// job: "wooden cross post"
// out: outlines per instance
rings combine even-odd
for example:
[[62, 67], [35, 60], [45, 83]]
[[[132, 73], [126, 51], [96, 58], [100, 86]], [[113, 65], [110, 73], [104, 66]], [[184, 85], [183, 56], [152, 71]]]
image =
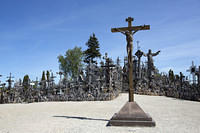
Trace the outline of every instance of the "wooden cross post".
[[[105, 56], [106, 64], [104, 66], [101, 66], [101, 67], [105, 67], [106, 68], [106, 86], [108, 85], [109, 86], [109, 89], [110, 89], [112, 83], [111, 83], [111, 70], [112, 70], [112, 67], [115, 67], [116, 66], [112, 64], [110, 58], [108, 58]], [[109, 85], [108, 84], [109, 84]]]
[[132, 59], [133, 43], [133, 33], [134, 35], [137, 31], [142, 30], [148, 30], [150, 29], [150, 25], [136, 26], [132, 26], [132, 22], [134, 19], [130, 17], [129, 16], [126, 20], [127, 23], [128, 21], [128, 27], [115, 28], [111, 28], [111, 32], [120, 32], [126, 36], [127, 44], [127, 49], [128, 59], [129, 75], [129, 102], [134, 102], [134, 97], [133, 80], [133, 64]]

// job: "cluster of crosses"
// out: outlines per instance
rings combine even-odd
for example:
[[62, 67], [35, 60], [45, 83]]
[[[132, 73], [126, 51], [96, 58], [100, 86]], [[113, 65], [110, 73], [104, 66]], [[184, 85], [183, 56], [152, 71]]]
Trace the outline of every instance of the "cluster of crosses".
[[[97, 63], [89, 63], [84, 70], [80, 69], [77, 78], [70, 80], [66, 80], [63, 76], [63, 72], [57, 72], [60, 78], [59, 84], [55, 84], [54, 81], [55, 76], [54, 76], [52, 71], [49, 77], [45, 80], [38, 81], [37, 78], [36, 81], [30, 81], [30, 80], [26, 83], [22, 83], [22, 81], [16, 82], [12, 88], [13, 79], [14, 77], [10, 74], [7, 81], [8, 83], [8, 87], [5, 87], [6, 84], [1, 84], [1, 97], [1, 103], [18, 102], [27, 102], [42, 101], [46, 101], [58, 99], [67, 100], [76, 100], [77, 97], [80, 97], [79, 100], [87, 100], [86, 95], [90, 94], [94, 99], [98, 100], [105, 99], [110, 99], [104, 96], [106, 98], [101, 98], [103, 94], [101, 93], [111, 93], [115, 92], [116, 97], [122, 87], [122, 69], [119, 62], [119, 58], [115, 64], [112, 59], [108, 57], [107, 52], [103, 58], [105, 61], [101, 61], [99, 66]], [[96, 97], [99, 96], [99, 98]]]
[[[200, 87], [200, 65], [198, 68], [195, 66], [193, 61], [192, 60], [192, 65], [190, 67], [187, 71], [188, 73], [189, 71], [192, 76], [192, 80], [191, 80], [193, 84], [196, 84], [196, 80], [197, 82], [197, 83]], [[196, 79], [197, 76], [197, 81]]]
[[[150, 25], [136, 26], [132, 26], [133, 18], [130, 17], [125, 20], [128, 22], [128, 27], [116, 28], [111, 29], [112, 32], [119, 32], [126, 36], [127, 44], [127, 48], [126, 46], [128, 57], [125, 57], [124, 61], [124, 65], [123, 70], [120, 65], [120, 61], [118, 57], [115, 64], [112, 59], [108, 57], [108, 53], [105, 53], [104, 60], [100, 62], [100, 66], [95, 63], [90, 62], [84, 70], [79, 70], [79, 74], [77, 78], [69, 81], [61, 77], [65, 74], [62, 72], [57, 72], [60, 78], [59, 84], [56, 85], [54, 82], [55, 77], [52, 72], [47, 80], [38, 81], [38, 79], [35, 81], [30, 81], [27, 83], [28, 89], [24, 89], [22, 82], [15, 83], [12, 89], [13, 77], [10, 72], [10, 74], [7, 78], [8, 87], [6, 88], [6, 83], [0, 84], [1, 90], [1, 100], [4, 96], [9, 97], [7, 101], [13, 102], [16, 96], [16, 90], [18, 93], [18, 98], [21, 95], [27, 95], [25, 97], [34, 97], [34, 95], [38, 95], [44, 97], [46, 97], [47, 101], [49, 96], [53, 97], [52, 95], [58, 96], [65, 95], [72, 95], [69, 93], [73, 93], [74, 97], [76, 97], [78, 93], [85, 91], [85, 90], [92, 95], [95, 93], [94, 97], [95, 96], [99, 95], [103, 92], [110, 92], [113, 90], [118, 90], [120, 91], [126, 87], [129, 92], [129, 102], [134, 101], [134, 97], [133, 93], [136, 88], [134, 85], [136, 84], [138, 80], [143, 79], [148, 79], [149, 83], [153, 80], [156, 72], [156, 69], [153, 62], [153, 57], [159, 55], [160, 51], [153, 53], [150, 48], [147, 53], [145, 53], [139, 49], [136, 51], [135, 56], [132, 55], [133, 47], [133, 35], [137, 32], [141, 30], [146, 30], [150, 29]], [[193, 64], [188, 71], [193, 75], [193, 77], [198, 76], [198, 86], [200, 81], [200, 67], [199, 71]], [[145, 66], [141, 60], [142, 56], [147, 57], [147, 62]], [[181, 81], [183, 81], [184, 77], [180, 75]], [[125, 86], [124, 81], [127, 86]]]

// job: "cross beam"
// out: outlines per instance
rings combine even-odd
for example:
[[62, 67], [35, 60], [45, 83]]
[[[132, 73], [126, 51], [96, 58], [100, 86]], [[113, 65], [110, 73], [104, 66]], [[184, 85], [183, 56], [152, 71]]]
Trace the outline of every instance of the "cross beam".
[[112, 27], [111, 32], [119, 32], [119, 30], [122, 31], [134, 31], [145, 30], [149, 30], [150, 29], [150, 25], [144, 25], [142, 26], [137, 26], [125, 27], [117, 28], [113, 28]]
[[135, 20], [131, 17], [127, 17], [129, 18], [126, 18], [126, 22], [128, 22], [128, 27], [113, 28], [111, 28], [111, 32], [127, 31], [131, 32], [134, 31], [145, 30], [149, 30], [150, 29], [150, 25], [135, 26], [132, 26], [132, 21]]
[[[133, 80], [133, 65], [132, 67], [133, 63], [132, 59], [133, 43], [133, 39], [132, 35], [138, 31], [141, 30], [148, 30], [150, 29], [150, 25], [136, 26], [132, 26], [132, 22], [134, 19], [130, 17], [129, 16], [126, 20], [127, 23], [128, 21], [128, 27], [112, 28], [111, 27], [111, 32], [120, 32], [126, 36], [127, 44], [127, 49], [128, 59], [129, 75], [129, 102], [134, 102], [134, 97]], [[131, 32], [134, 31], [133, 33]]]

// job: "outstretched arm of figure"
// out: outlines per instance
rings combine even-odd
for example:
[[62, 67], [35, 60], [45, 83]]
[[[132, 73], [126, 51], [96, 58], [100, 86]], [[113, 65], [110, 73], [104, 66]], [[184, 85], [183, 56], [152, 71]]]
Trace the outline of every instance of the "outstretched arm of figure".
[[133, 32], [132, 35], [133, 35], [139, 30], [137, 30]]
[[119, 32], [120, 32], [125, 35], [125, 32], [122, 31], [116, 28], [114, 29], [117, 30]]
[[154, 53], [152, 53], [152, 56], [155, 56], [159, 54], [160, 53], [160, 49], [158, 52]]

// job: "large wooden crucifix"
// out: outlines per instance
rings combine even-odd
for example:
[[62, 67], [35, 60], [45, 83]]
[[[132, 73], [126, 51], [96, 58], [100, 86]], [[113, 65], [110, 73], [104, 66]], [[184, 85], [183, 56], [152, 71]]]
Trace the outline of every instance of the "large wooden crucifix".
[[150, 25], [136, 26], [132, 26], [132, 22], [134, 19], [130, 17], [129, 16], [126, 20], [127, 23], [128, 21], [128, 27], [114, 28], [111, 29], [111, 32], [120, 32], [126, 36], [127, 46], [128, 61], [129, 75], [129, 102], [134, 102], [134, 96], [133, 79], [133, 66], [132, 59], [133, 43], [133, 36], [137, 31], [142, 30], [148, 30], [150, 29]]

